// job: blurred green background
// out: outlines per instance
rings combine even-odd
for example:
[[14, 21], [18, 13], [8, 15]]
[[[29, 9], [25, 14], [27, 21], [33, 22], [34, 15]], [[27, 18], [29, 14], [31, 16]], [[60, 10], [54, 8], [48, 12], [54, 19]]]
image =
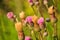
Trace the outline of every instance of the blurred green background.
[[[11, 20], [8, 19], [6, 15], [7, 13], [7, 12], [11, 11], [15, 12], [13, 13], [16, 14], [19, 19], [19, 16], [18, 16], [21, 11], [23, 10], [25, 12], [26, 16], [33, 15], [34, 15], [34, 11], [33, 10], [30, 6], [28, 2], [28, 0], [0, 0], [0, 40], [18, 40], [18, 38], [17, 33], [15, 29], [14, 24]], [[58, 23], [57, 22], [58, 26], [57, 25], [58, 36], [59, 40], [60, 40], [60, 0], [48, 0], [49, 3], [48, 4], [49, 6], [54, 5], [56, 8], [57, 13]], [[50, 15], [46, 15], [48, 14], [46, 9], [44, 5], [42, 4], [44, 16], [45, 18], [49, 16]], [[52, 30], [51, 32], [52, 28], [49, 24], [47, 24], [48, 28], [48, 29], [52, 34]], [[41, 1], [43, 0], [39, 0]], [[49, 40], [49, 39], [48, 38], [48, 40]]]

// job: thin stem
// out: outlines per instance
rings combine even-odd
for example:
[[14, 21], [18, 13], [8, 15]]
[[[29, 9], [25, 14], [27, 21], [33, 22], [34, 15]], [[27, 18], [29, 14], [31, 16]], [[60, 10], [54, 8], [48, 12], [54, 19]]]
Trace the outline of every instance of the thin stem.
[[37, 13], [32, 5], [32, 8], [35, 14], [37, 15]]
[[55, 23], [53, 24], [54, 28], [54, 36], [57, 36], [53, 39], [57, 38], [55, 39], [58, 39], [57, 34], [57, 24]]
[[36, 38], [35, 34], [33, 30], [31, 30], [31, 34], [34, 39], [32, 40], [36, 40]]
[[42, 10], [43, 12], [42, 7], [42, 0], [39, 1], [40, 3], [38, 7], [38, 11], [39, 10], [41, 16], [43, 17], [43, 13]]
[[48, 5], [47, 4], [45, 5], [48, 10]]
[[40, 31], [40, 35], [39, 36], [41, 40], [43, 40], [43, 36], [41, 32]]

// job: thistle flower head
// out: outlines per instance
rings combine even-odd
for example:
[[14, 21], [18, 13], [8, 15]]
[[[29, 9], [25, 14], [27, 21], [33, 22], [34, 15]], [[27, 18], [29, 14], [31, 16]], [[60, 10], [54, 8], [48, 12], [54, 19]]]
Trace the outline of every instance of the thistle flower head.
[[19, 17], [22, 19], [26, 18], [25, 17], [25, 13], [22, 11], [23, 12], [19, 13]]
[[18, 22], [18, 18], [17, 20], [16, 15], [13, 14], [13, 12], [8, 12], [7, 15], [8, 19], [10, 19], [15, 22]]
[[22, 30], [22, 23], [21, 22], [17, 22], [16, 24], [15, 22], [15, 27], [17, 32], [23, 31]]
[[34, 3], [33, 4], [33, 0], [28, 0], [29, 3], [32, 7]]
[[33, 0], [28, 0], [29, 2], [33, 2]]
[[7, 15], [8, 18], [11, 19], [15, 16], [14, 15], [13, 12], [8, 12]]
[[54, 6], [50, 6], [48, 9], [48, 13], [51, 14], [55, 13], [54, 12]]
[[36, 23], [38, 18], [35, 14], [33, 17], [32, 15], [32, 19], [33, 23]]
[[26, 22], [31, 23], [32, 21], [32, 16], [29, 16], [26, 18]]
[[40, 17], [37, 22], [39, 24], [45, 23], [44, 22], [44, 18], [42, 17]]
[[31, 40], [31, 39], [28, 35], [27, 37], [26, 35], [25, 40]]

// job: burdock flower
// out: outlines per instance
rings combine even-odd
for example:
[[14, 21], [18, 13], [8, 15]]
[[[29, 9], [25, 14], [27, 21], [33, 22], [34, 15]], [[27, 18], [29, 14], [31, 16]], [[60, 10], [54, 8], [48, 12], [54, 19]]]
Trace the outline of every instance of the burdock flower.
[[8, 12], [7, 15], [8, 18], [10, 19], [14, 18], [14, 16], [13, 12]]
[[26, 18], [25, 17], [25, 13], [22, 11], [23, 12], [19, 13], [19, 17], [22, 19]]
[[31, 40], [31, 39], [28, 35], [27, 37], [26, 35], [25, 40]]
[[28, 16], [26, 19], [27, 24], [28, 23], [31, 23], [32, 21], [32, 16]]
[[44, 5], [47, 5], [48, 1], [46, 0], [43, 1]]
[[15, 27], [17, 32], [23, 31], [22, 30], [22, 23], [21, 22], [17, 22], [16, 24], [15, 22]]
[[33, 0], [28, 0], [29, 3], [32, 7], [34, 5]]
[[33, 17], [32, 15], [32, 19], [33, 23], [36, 23], [38, 18], [35, 14]]

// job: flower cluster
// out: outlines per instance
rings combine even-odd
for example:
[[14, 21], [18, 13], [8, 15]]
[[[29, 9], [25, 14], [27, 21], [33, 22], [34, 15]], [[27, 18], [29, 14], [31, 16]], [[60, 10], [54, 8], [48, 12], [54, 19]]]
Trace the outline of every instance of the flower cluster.
[[[31, 16], [27, 16], [25, 19], [25, 15], [24, 12], [21, 12], [19, 15], [19, 17], [23, 20], [24, 18], [24, 21], [30, 25], [32, 22], [35, 24], [35, 22], [39, 24], [40, 24], [42, 23], [43, 25], [44, 19], [43, 17], [41, 17], [38, 19], [39, 18], [35, 15]], [[16, 30], [18, 33], [18, 37], [21, 37], [19, 39], [22, 37], [23, 37], [23, 31], [22, 28], [23, 28], [23, 24], [20, 22], [16, 22], [15, 25]], [[9, 12], [7, 15], [8, 18], [10, 19], [14, 19], [14, 15], [13, 12]], [[25, 40], [30, 40], [30, 37], [25, 37]], [[16, 19], [15, 18], [15, 20], [16, 20]], [[22, 35], [22, 36], [21, 36], [21, 35]]]
[[[24, 24], [29, 24], [29, 28], [28, 29], [30, 28], [33, 28], [29, 30], [32, 30], [31, 32], [33, 33], [35, 30], [39, 29], [40, 34], [42, 30], [43, 31], [44, 30], [44, 32], [41, 35], [43, 35], [46, 36], [48, 33], [47, 33], [47, 30], [45, 25], [45, 18], [44, 17], [38, 17], [38, 16], [34, 15], [33, 16], [27, 16], [27, 17], [25, 17], [25, 13], [23, 11], [19, 13], [19, 16], [22, 21], [19, 21], [16, 19], [16, 16], [13, 14], [13, 12], [9, 12], [7, 14], [8, 19], [13, 19], [17, 21], [15, 22], [15, 28], [18, 33], [18, 38], [20, 40], [21, 38], [26, 40], [31, 40], [31, 37], [30, 36], [26, 36], [26, 35], [25, 36], [23, 31], [24, 26], [26, 26]], [[55, 18], [55, 11], [54, 11], [54, 7], [52, 6], [48, 8], [48, 12], [50, 14], [50, 18], [46, 18], [46, 22], [50, 22], [50, 20], [52, 20], [53, 19], [53, 21], [56, 21], [56, 18]], [[33, 5], [33, 0], [29, 0], [30, 4]], [[39, 4], [39, 0], [36, 0], [35, 3], [37, 5]], [[44, 4], [47, 4], [47, 0], [44, 0]], [[31, 27], [31, 24], [33, 25], [33, 27]], [[34, 28], [36, 29], [34, 30]], [[52, 17], [53, 16], [53, 18]], [[32, 23], [34, 23], [32, 24]], [[34, 25], [33, 25], [34, 24]], [[27, 25], [28, 26], [28, 25]], [[55, 26], [55, 25], [54, 26]]]
[[28, 0], [31, 6], [38, 5], [39, 5], [39, 0], [32, 1], [34, 0]]
[[[39, 0], [28, 0], [28, 2], [29, 2], [31, 6], [37, 5], [41, 4], [39, 2]], [[48, 0], [43, 0], [43, 4], [46, 5], [48, 4]]]

